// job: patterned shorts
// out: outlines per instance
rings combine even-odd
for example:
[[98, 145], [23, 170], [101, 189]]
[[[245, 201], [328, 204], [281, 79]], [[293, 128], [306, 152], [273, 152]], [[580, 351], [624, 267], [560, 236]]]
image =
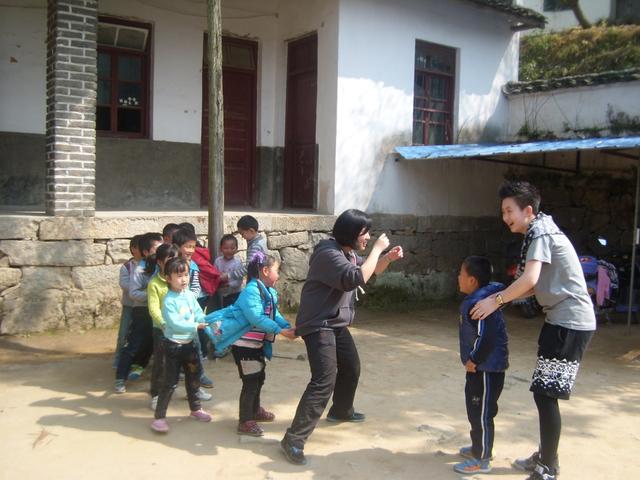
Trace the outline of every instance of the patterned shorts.
[[569, 399], [579, 368], [582, 357], [595, 331], [584, 331], [574, 330], [559, 326], [545, 323], [541, 331], [538, 342], [538, 355], [537, 364], [533, 374], [530, 390], [535, 393], [558, 399]]

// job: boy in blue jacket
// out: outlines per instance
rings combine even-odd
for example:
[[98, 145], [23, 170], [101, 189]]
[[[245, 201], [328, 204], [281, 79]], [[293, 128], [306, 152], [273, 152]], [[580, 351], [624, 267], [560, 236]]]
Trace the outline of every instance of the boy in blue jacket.
[[470, 434], [472, 445], [460, 449], [460, 454], [469, 460], [454, 465], [454, 470], [461, 474], [490, 473], [494, 433], [494, 419], [498, 411], [498, 400], [504, 385], [505, 371], [508, 367], [508, 339], [505, 324], [501, 310], [497, 310], [491, 315], [482, 320], [473, 320], [469, 314], [470, 310], [478, 301], [504, 289], [502, 284], [490, 282], [492, 270], [491, 263], [486, 257], [470, 256], [463, 261], [458, 278], [459, 290], [466, 295], [460, 307], [460, 324], [459, 328], [460, 346], [460, 358], [466, 369], [465, 397], [467, 413], [471, 428]]

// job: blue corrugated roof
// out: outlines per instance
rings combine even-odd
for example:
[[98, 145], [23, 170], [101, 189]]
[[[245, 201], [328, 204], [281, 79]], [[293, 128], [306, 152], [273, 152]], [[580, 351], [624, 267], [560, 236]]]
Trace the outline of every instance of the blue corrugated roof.
[[458, 158], [475, 157], [486, 157], [511, 154], [536, 153], [566, 151], [616, 149], [615, 150], [640, 148], [640, 136], [632, 136], [628, 137], [617, 137], [561, 140], [506, 144], [466, 144], [419, 146], [402, 146], [394, 148], [404, 159], [411, 160]]

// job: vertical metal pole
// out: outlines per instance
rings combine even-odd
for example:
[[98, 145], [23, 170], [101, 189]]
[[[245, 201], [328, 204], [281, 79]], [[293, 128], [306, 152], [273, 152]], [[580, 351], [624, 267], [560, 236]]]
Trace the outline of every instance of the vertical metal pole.
[[627, 325], [629, 328], [631, 324], [632, 308], [634, 297], [634, 286], [635, 276], [636, 254], [637, 236], [638, 222], [639, 202], [640, 190], [640, 151], [638, 154], [638, 163], [636, 166], [636, 182], [635, 201], [634, 216], [632, 240], [631, 271], [629, 290]]
[[209, 153], [208, 160], [209, 168], [208, 233], [208, 241], [211, 258], [215, 258], [217, 251], [217, 245], [223, 233], [224, 227], [224, 142], [222, 60], [221, 0], [207, 0], [208, 41], [209, 107], [208, 127], [209, 137]]

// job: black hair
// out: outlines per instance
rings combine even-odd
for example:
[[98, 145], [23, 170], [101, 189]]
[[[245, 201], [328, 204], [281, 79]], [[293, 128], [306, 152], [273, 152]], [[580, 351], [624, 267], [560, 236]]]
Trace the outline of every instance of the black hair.
[[153, 274], [159, 261], [165, 261], [168, 259], [178, 256], [179, 250], [177, 246], [172, 244], [162, 244], [157, 248], [156, 253], [147, 257], [146, 261], [145, 270], [145, 274], [149, 275]]
[[168, 277], [173, 274], [188, 272], [189, 270], [189, 264], [182, 258], [177, 256], [168, 260], [165, 266], [165, 277], [169, 278]]
[[132, 254], [133, 254], [132, 249], [135, 248], [139, 249], [140, 237], [141, 239], [142, 235], [137, 234], [139, 235], [134, 235], [131, 239], [129, 245], [129, 249]]
[[162, 233], [163, 237], [171, 237], [174, 232], [180, 228], [179, 224], [173, 223], [169, 223], [164, 226]]
[[162, 242], [163, 240], [162, 235], [157, 232], [149, 232], [142, 235], [141, 236], [138, 243], [138, 248], [143, 256], [145, 252], [150, 250], [154, 241]]
[[188, 222], [183, 222], [178, 225], [178, 228], [187, 230], [195, 235], [196, 233], [195, 226], [192, 224]]
[[238, 247], [238, 243], [237, 239], [234, 235], [230, 234], [227, 234], [223, 235], [220, 241], [219, 246], [222, 247], [223, 243], [227, 241], [233, 241], [235, 244], [236, 249]]
[[246, 230], [253, 229], [258, 231], [259, 227], [259, 224], [256, 218], [250, 215], [245, 215], [238, 220], [237, 225], [238, 230]]
[[528, 182], [524, 181], [506, 181], [500, 186], [498, 193], [500, 199], [513, 198], [520, 209], [524, 209], [528, 206], [532, 206], [533, 214], [538, 215], [541, 199], [540, 193], [537, 188]]
[[490, 260], [486, 257], [482, 256], [469, 256], [463, 261], [463, 265], [468, 275], [475, 278], [478, 281], [479, 287], [483, 287], [490, 283], [493, 270]]
[[360, 235], [369, 231], [372, 223], [370, 217], [365, 213], [356, 209], [350, 209], [343, 212], [336, 220], [333, 227], [333, 236], [340, 245], [353, 248], [357, 248], [357, 240]]
[[182, 227], [174, 232], [172, 239], [173, 243], [180, 247], [189, 241], [197, 241], [197, 237], [194, 230], [193, 232], [187, 228], [182, 228]]
[[255, 278], [259, 278], [259, 275], [262, 268], [267, 267], [271, 267], [279, 261], [273, 256], [259, 251], [254, 254], [254, 255], [250, 260], [247, 266], [247, 279], [250, 280]]

